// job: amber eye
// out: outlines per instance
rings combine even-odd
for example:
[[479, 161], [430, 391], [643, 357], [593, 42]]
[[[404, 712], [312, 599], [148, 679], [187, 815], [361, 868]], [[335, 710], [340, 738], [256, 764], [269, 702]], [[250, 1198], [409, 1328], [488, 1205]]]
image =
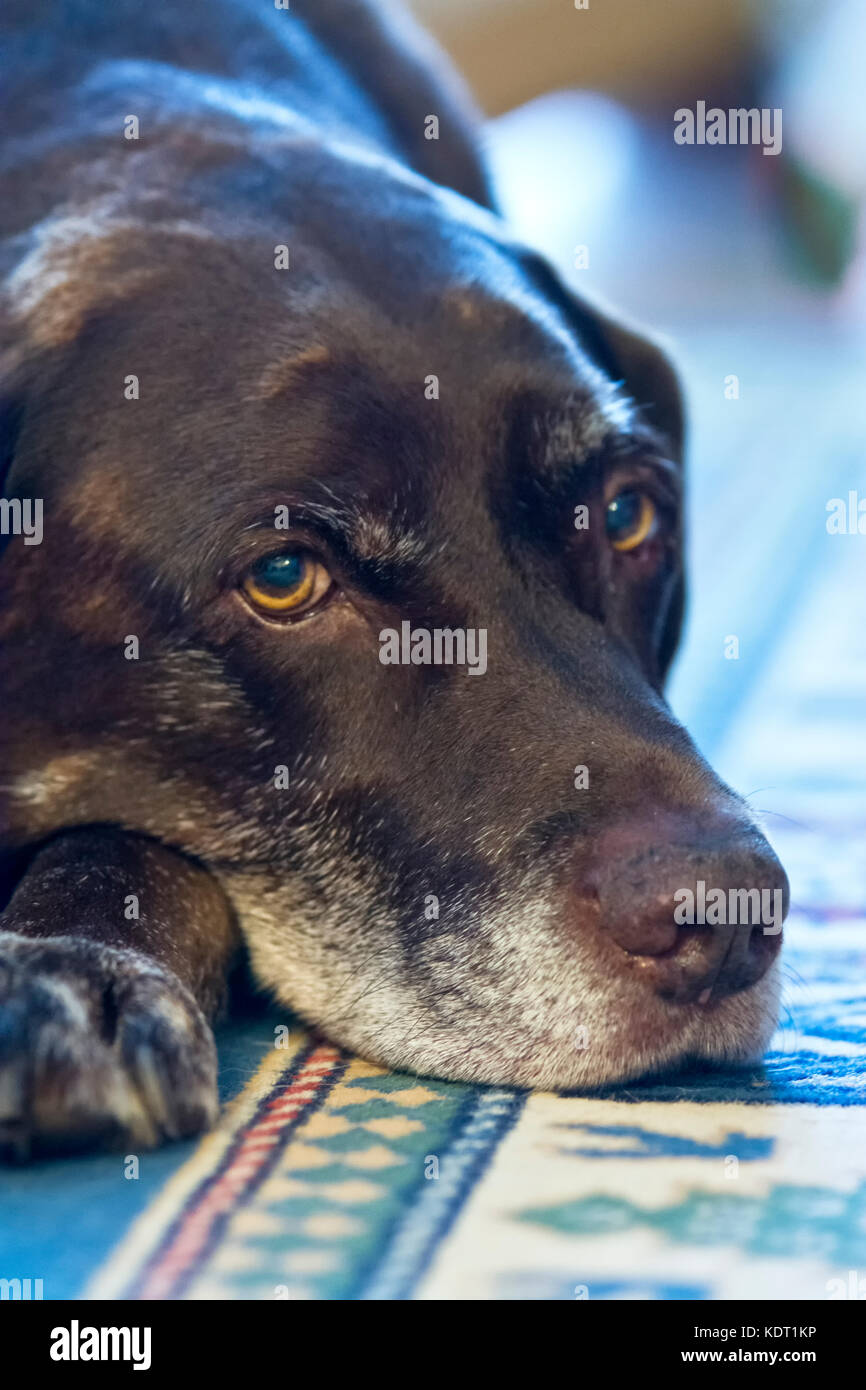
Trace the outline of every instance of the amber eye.
[[657, 521], [657, 509], [651, 498], [644, 492], [633, 489], [620, 492], [607, 506], [605, 523], [607, 535], [614, 549], [623, 552], [634, 550], [655, 532]]
[[241, 591], [248, 602], [263, 614], [278, 617], [284, 615], [297, 615], [311, 609], [330, 591], [333, 581], [328, 571], [315, 555], [304, 551], [281, 551], [264, 556], [249, 569], [241, 581]]

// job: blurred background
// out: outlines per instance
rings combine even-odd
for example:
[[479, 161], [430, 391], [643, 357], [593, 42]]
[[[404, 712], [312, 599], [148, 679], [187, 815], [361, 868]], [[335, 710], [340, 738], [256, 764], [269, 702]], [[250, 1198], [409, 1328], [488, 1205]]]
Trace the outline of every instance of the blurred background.
[[[866, 2], [859, 0], [728, 0], [722, 6], [679, 0], [535, 0], [414, 0], [413, 9], [457, 61], [487, 116], [487, 152], [503, 210], [525, 238], [547, 253], [577, 292], [586, 291], [662, 336], [681, 372], [688, 406], [690, 602], [686, 636], [669, 691], [672, 704], [721, 773], [751, 799], [784, 856], [804, 923], [863, 918], [866, 888], [866, 534], [827, 532], [831, 499], [862, 501], [866, 529], [866, 270], [863, 207], [866, 194]], [[760, 145], [677, 145], [673, 112], [703, 100], [708, 106], [782, 109], [782, 153], [764, 156]]]

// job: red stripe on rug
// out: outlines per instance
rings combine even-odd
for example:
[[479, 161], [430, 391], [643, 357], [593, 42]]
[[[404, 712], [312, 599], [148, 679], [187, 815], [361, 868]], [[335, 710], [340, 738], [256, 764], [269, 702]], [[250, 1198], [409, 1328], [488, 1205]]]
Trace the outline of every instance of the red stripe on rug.
[[177, 1279], [186, 1272], [206, 1247], [215, 1223], [241, 1202], [264, 1168], [274, 1148], [283, 1142], [286, 1129], [295, 1126], [299, 1117], [319, 1096], [342, 1062], [342, 1054], [331, 1046], [319, 1046], [315, 1050], [290, 1083], [268, 1102], [264, 1110], [235, 1141], [238, 1145], [233, 1160], [217, 1180], [203, 1187], [198, 1199], [187, 1209], [173, 1238], [149, 1272], [137, 1295], [141, 1300], [169, 1298]]

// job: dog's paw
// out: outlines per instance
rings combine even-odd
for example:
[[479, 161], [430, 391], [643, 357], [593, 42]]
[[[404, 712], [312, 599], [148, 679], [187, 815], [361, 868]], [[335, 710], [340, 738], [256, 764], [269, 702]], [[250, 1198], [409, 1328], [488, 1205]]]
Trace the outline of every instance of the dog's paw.
[[24, 1159], [32, 1153], [95, 1146], [152, 1147], [163, 1140], [193, 1135], [210, 1125], [217, 1116], [216, 1055], [212, 1033], [193, 997], [174, 975], [133, 950], [110, 949], [69, 935], [36, 940], [0, 931], [0, 1154]]

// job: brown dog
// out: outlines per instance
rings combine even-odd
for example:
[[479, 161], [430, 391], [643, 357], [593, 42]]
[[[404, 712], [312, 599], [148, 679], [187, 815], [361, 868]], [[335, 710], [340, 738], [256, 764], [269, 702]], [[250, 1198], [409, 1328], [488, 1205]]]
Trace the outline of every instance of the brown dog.
[[[241, 942], [258, 983], [338, 1042], [395, 1067], [515, 1085], [592, 1086], [693, 1058], [742, 1059], [761, 1053], [775, 1020], [781, 913], [743, 921], [717, 905], [784, 898], [785, 876], [742, 802], [712, 775], [659, 693], [676, 644], [682, 608], [679, 397], [672, 371], [656, 348], [576, 300], [495, 218], [459, 92], [414, 31], [362, 0], [295, 0], [289, 12], [244, 0], [191, 0], [156, 14], [129, 0], [12, 0], [0, 25], [6, 49], [0, 185], [0, 380], [5, 546], [0, 563], [0, 815], [7, 902], [0, 937], [0, 1125], [12, 1147], [120, 1138], [141, 1143], [198, 1130], [215, 1116], [214, 1049], [209, 1024]], [[679, 908], [702, 891], [716, 896], [703, 924]]]

